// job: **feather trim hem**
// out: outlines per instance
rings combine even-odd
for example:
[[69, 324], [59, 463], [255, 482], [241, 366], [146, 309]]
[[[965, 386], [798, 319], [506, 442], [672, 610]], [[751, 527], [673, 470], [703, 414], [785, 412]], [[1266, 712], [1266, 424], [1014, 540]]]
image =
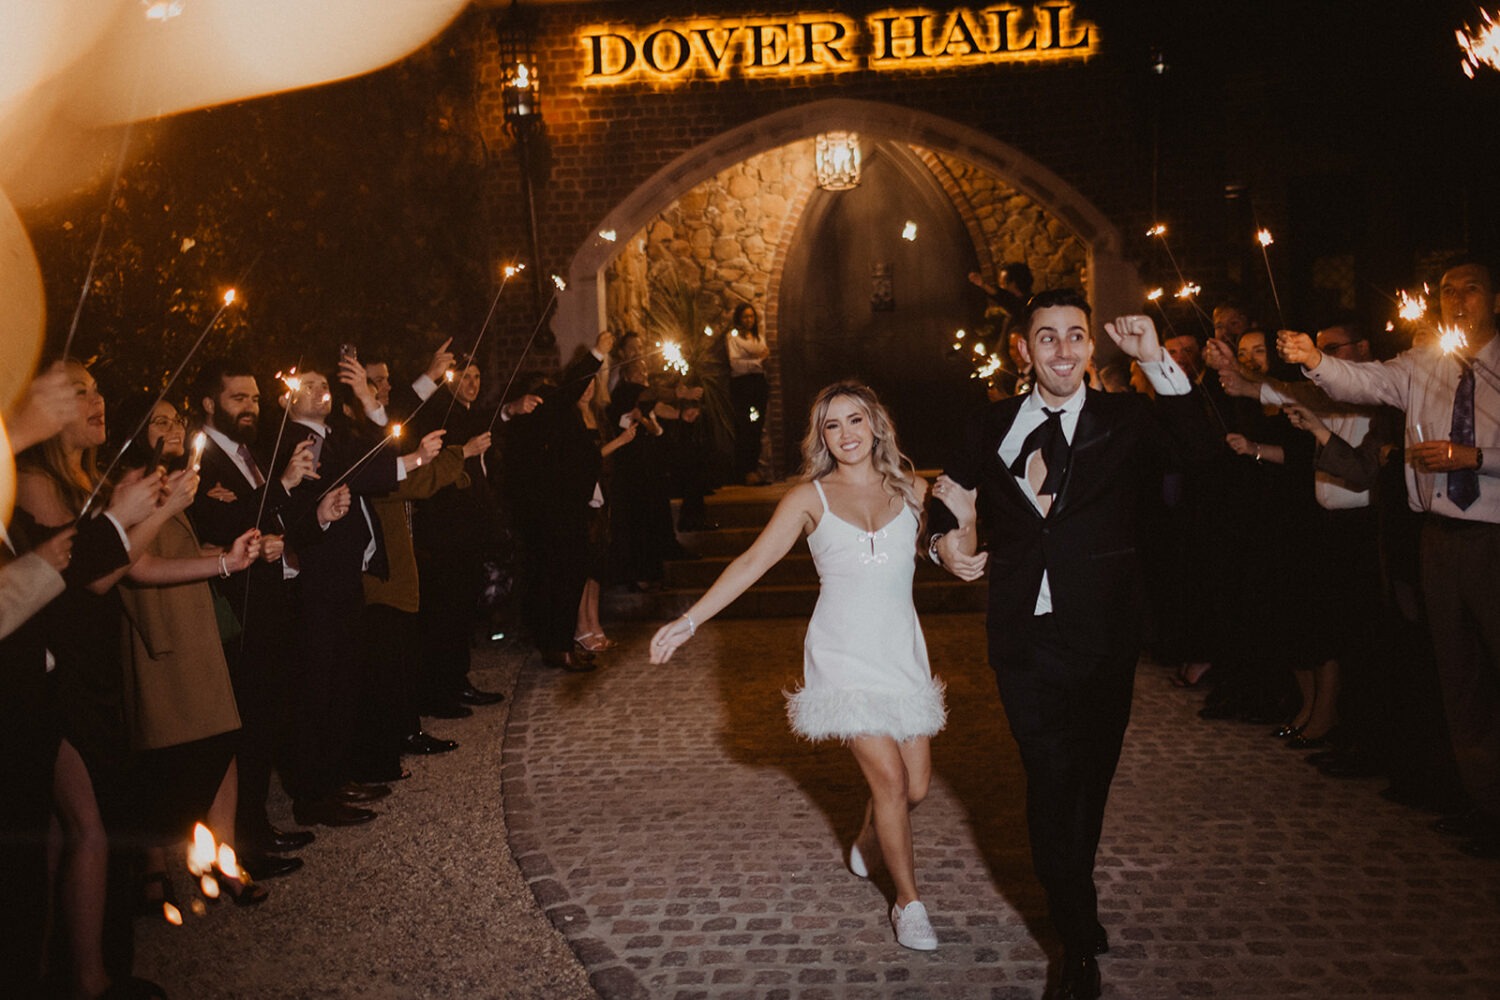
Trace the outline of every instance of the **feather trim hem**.
[[783, 692], [787, 700], [787, 712], [792, 731], [801, 737], [813, 741], [836, 739], [845, 743], [862, 736], [885, 735], [902, 742], [919, 736], [933, 736], [944, 728], [947, 716], [944, 700], [944, 684], [934, 677], [924, 686], [912, 691], [882, 691], [866, 689], [835, 689], [811, 691], [804, 687], [794, 692]]

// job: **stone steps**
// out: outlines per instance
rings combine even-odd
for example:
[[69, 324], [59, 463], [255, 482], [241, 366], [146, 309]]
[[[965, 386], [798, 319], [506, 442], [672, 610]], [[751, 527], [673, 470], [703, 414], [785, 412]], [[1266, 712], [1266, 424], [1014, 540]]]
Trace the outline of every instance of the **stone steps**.
[[[669, 562], [666, 568], [666, 589], [655, 592], [637, 592], [621, 587], [607, 589], [601, 597], [601, 612], [609, 620], [666, 621], [683, 613], [701, 596], [729, 563], [753, 542], [792, 482], [756, 487], [723, 487], [707, 500], [707, 518], [720, 526], [716, 530], [678, 533], [680, 543], [699, 558]], [[818, 597], [818, 579], [804, 538], [753, 587], [721, 613], [721, 617], [738, 618], [809, 617]], [[913, 599], [919, 613], [928, 614], [985, 611], [987, 595], [985, 582], [962, 583], [924, 560], [919, 558]]]

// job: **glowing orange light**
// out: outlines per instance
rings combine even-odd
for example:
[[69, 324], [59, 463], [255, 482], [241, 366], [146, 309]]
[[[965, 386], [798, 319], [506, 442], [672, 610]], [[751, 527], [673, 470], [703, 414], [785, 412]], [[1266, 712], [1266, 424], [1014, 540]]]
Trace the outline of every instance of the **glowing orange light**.
[[1257, 231], [1256, 236], [1257, 241], [1263, 249], [1274, 243], [1274, 239], [1271, 233], [1268, 229], [1261, 228]]
[[162, 906], [164, 919], [170, 924], [174, 926], [182, 926], [183, 922], [183, 918], [180, 910], [176, 906], [169, 902], [163, 901]]
[[215, 842], [211, 831], [201, 822], [195, 825], [193, 833], [192, 843], [187, 856], [187, 865], [190, 872], [198, 877], [211, 870], [216, 856]]
[[1164, 294], [1164, 289], [1158, 286], [1147, 293], [1146, 298], [1148, 301], [1155, 302], [1161, 299]]
[[1397, 295], [1398, 315], [1401, 320], [1414, 321], [1421, 319], [1426, 313], [1427, 307], [1424, 298], [1409, 295], [1405, 290], [1400, 290]]
[[550, 277], [558, 291], [565, 290], [567, 286], [566, 283], [562, 277], [555, 274]]
[[200, 431], [194, 435], [192, 443], [191, 458], [191, 462], [194, 472], [200, 471], [202, 456], [208, 439], [205, 432]]
[[224, 305], [227, 306], [234, 303], [237, 297], [237, 293], [235, 289], [232, 288], [225, 291], [223, 298]]
[[1201, 286], [1195, 283], [1189, 282], [1185, 282], [1175, 294], [1176, 298], [1185, 300], [1197, 296], [1202, 290]]
[[1453, 354], [1463, 351], [1468, 345], [1467, 337], [1462, 329], [1456, 326], [1440, 326], [1438, 330], [1439, 336], [1439, 347], [1446, 354]]
[[1160, 237], [1165, 235], [1167, 231], [1166, 224], [1158, 223], [1149, 228], [1146, 234], [1149, 237]]
[[1456, 38], [1463, 55], [1461, 67], [1466, 76], [1473, 80], [1476, 70], [1481, 66], [1488, 66], [1493, 69], [1500, 68], [1500, 27], [1489, 12], [1481, 10], [1482, 24], [1476, 29], [1465, 23], [1464, 28], [1455, 32]]

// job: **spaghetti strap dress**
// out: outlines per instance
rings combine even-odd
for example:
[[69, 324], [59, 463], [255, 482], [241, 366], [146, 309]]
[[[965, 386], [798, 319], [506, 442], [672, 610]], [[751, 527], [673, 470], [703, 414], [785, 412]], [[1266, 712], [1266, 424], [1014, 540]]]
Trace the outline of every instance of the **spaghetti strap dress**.
[[882, 528], [870, 533], [832, 514], [821, 482], [813, 480], [823, 506], [823, 515], [807, 540], [820, 581], [820, 594], [805, 636], [803, 687], [787, 695], [791, 730], [809, 740], [834, 739], [847, 742], [859, 736], [884, 735], [903, 741], [940, 732], [946, 721], [943, 684], [932, 676], [925, 643], [912, 598], [919, 518], [908, 505]]

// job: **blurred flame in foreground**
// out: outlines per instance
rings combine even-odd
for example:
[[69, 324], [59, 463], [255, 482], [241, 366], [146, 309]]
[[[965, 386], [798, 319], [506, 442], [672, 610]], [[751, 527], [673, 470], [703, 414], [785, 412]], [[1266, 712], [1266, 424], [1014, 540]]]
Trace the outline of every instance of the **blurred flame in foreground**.
[[1480, 14], [1483, 23], [1476, 29], [1467, 24], [1461, 29], [1455, 32], [1456, 38], [1463, 55], [1461, 67], [1466, 76], [1473, 80], [1476, 70], [1481, 66], [1488, 66], [1493, 69], [1500, 69], [1500, 27], [1489, 12], [1481, 9]]

